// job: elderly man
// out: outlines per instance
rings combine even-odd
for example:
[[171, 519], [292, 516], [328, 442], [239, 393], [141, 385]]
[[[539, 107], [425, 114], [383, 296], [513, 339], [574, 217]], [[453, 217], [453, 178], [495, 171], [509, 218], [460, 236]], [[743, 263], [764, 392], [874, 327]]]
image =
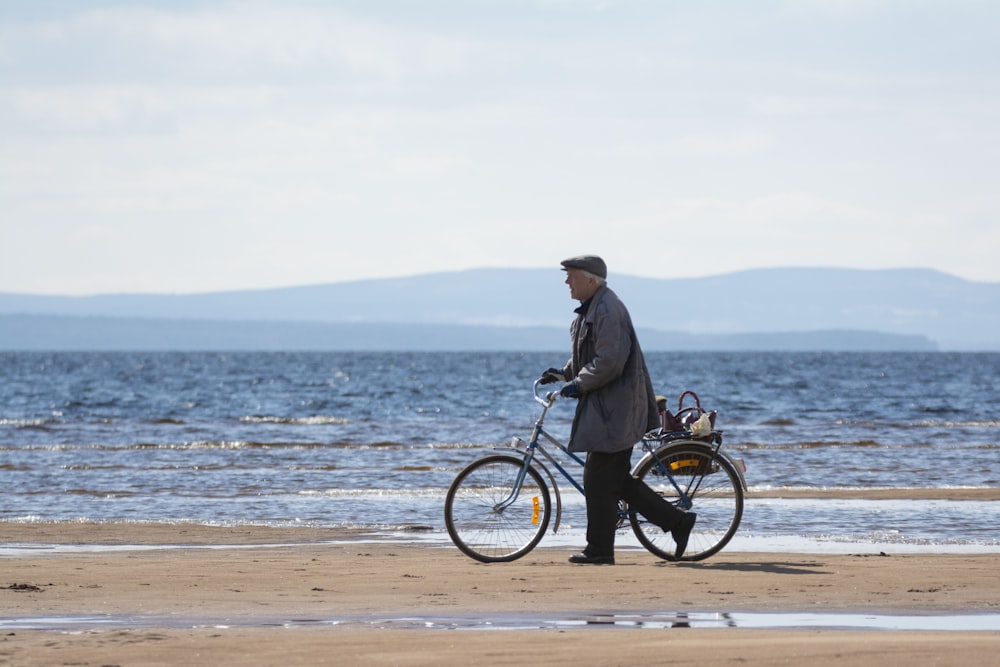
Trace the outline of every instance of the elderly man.
[[587, 255], [570, 258], [562, 262], [571, 297], [580, 302], [571, 329], [572, 356], [563, 368], [551, 368], [542, 373], [542, 383], [565, 382], [560, 395], [578, 399], [569, 444], [570, 451], [587, 452], [584, 476], [587, 517], [587, 546], [582, 553], [570, 557], [570, 562], [581, 564], [614, 564], [614, 545], [619, 499], [625, 500], [630, 508], [671, 534], [676, 542], [676, 557], [681, 558], [697, 515], [679, 510], [630, 474], [632, 448], [644, 434], [658, 425], [658, 410], [649, 374], [627, 308], [606, 284], [607, 266], [600, 257]]

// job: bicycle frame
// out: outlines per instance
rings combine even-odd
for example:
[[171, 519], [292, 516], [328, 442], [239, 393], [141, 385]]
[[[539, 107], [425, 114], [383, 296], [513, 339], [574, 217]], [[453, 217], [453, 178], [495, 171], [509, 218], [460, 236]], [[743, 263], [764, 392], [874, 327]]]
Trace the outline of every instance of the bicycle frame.
[[[543, 440], [557, 448], [581, 467], [585, 465], [585, 460], [543, 429], [545, 417], [559, 395], [558, 392], [549, 392], [544, 397], [539, 394], [540, 381], [536, 380], [533, 386], [535, 400], [542, 406], [542, 410], [535, 422], [528, 443], [515, 436], [509, 446], [496, 447], [500, 450], [513, 450], [523, 457], [524, 462], [510, 495], [496, 506], [501, 510], [514, 503], [519, 496], [521, 487], [531, 466], [536, 465], [550, 482], [555, 498], [555, 514], [552, 532], [557, 533], [561, 520], [561, 493], [555, 476], [537, 455], [541, 455], [566, 480], [581, 494], [585, 494], [584, 488], [571, 473], [541, 444]], [[668, 466], [664, 465], [659, 456], [665, 447], [682, 444], [692, 444], [713, 450], [730, 460], [739, 473], [742, 486], [746, 489], [746, 482], [743, 474], [744, 466], [721, 451], [722, 436], [720, 432], [713, 432], [711, 439], [716, 443], [714, 447], [704, 441], [690, 439], [690, 434], [686, 432], [671, 433], [652, 433], [643, 438], [641, 445], [646, 453], [631, 470], [638, 470], [649, 458], [654, 458], [661, 473], [675, 489], [680, 499], [680, 506], [686, 510], [691, 508], [693, 496], [699, 487], [683, 489], [678, 485]]]

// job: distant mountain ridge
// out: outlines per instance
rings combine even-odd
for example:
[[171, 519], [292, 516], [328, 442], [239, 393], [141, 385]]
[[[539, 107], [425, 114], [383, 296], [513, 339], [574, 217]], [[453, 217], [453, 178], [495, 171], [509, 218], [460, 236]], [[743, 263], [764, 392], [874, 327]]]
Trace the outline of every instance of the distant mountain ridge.
[[[976, 283], [927, 269], [860, 270], [825, 268], [786, 268], [752, 270], [702, 278], [658, 279], [611, 273], [609, 284], [630, 307], [637, 329], [644, 331], [644, 345], [696, 350], [700, 340], [707, 349], [756, 349], [778, 347], [782, 338], [793, 348], [807, 340], [825, 349], [871, 348], [979, 350], [1000, 350], [1000, 283]], [[400, 327], [421, 325], [409, 332], [415, 349], [423, 349], [428, 343], [415, 340], [421, 331], [442, 343], [463, 346], [488, 340], [487, 331], [499, 330], [500, 340], [533, 331], [557, 331], [556, 350], [565, 345], [565, 334], [574, 307], [559, 268], [549, 269], [481, 269], [297, 287], [184, 295], [116, 294], [76, 297], [0, 293], [0, 349], [13, 349], [29, 328], [36, 340], [50, 326], [66, 340], [84, 325], [84, 318], [98, 318], [108, 336], [123, 330], [126, 320], [143, 321], [155, 331], [169, 326], [179, 336], [178, 322], [187, 322], [188, 332], [198, 323], [215, 346], [228, 334], [235, 344], [233, 321], [290, 333], [293, 326], [339, 325], [323, 335], [346, 341], [367, 326], [368, 336]], [[444, 330], [467, 335], [462, 339], [441, 335]], [[276, 332], [267, 339], [282, 344]], [[394, 345], [403, 344], [397, 329]], [[205, 327], [215, 322], [211, 336]], [[186, 347], [199, 341], [184, 339]]]
[[[124, 350], [164, 351], [168, 350], [397, 351], [548, 351], [565, 354], [569, 346], [568, 327], [512, 327], [430, 324], [411, 324], [235, 321], [89, 317], [48, 315], [0, 315], [0, 350], [56, 350], [99, 351]], [[794, 333], [700, 335], [639, 329], [638, 334], [646, 352], [671, 350], [756, 351], [931, 351], [938, 348], [925, 337], [838, 330]]]

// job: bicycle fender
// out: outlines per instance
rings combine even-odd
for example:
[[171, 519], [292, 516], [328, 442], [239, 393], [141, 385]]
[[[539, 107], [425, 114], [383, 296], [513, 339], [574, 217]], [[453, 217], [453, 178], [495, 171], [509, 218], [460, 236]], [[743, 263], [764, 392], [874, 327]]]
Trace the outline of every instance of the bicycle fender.
[[724, 458], [734, 469], [737, 473], [742, 487], [744, 491], [748, 491], [748, 486], [745, 478], [744, 465], [739, 462], [735, 459], [727, 452], [709, 445], [703, 442], [695, 440], [674, 440], [657, 448], [653, 453], [646, 453], [632, 469], [633, 476], [647, 460], [652, 458], [654, 453], [656, 454], [668, 451], [673, 448], [681, 446], [688, 446], [697, 448], [709, 453], [714, 452]]
[[[552, 529], [552, 533], [556, 534], [561, 521], [561, 496], [559, 488], [553, 475], [541, 460], [537, 457], [532, 457], [532, 465], [540, 469], [546, 479], [548, 479], [549, 485], [555, 498], [555, 515]], [[525, 451], [508, 446], [498, 446], [493, 448], [496, 452], [502, 453], [511, 452], [516, 453], [517, 458], [523, 459], [525, 455]]]
[[728, 460], [736, 471], [740, 479], [744, 491], [748, 491], [748, 485], [745, 476], [745, 472], [746, 466], [744, 462], [735, 458], [725, 451], [719, 450], [718, 453]]

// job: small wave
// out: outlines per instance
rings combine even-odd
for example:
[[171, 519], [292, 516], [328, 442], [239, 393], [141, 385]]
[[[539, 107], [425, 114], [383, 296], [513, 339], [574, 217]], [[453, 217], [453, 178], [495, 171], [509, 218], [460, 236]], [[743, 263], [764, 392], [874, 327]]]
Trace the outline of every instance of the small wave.
[[735, 450], [751, 450], [755, 449], [778, 450], [789, 450], [839, 448], [849, 447], [870, 448], [884, 448], [893, 446], [871, 440], [840, 441], [831, 440], [827, 441], [809, 441], [778, 443], [770, 443], [749, 441], [735, 445], [729, 445], [726, 449]]
[[462, 450], [473, 449], [484, 450], [509, 446], [510, 441], [496, 443], [490, 442], [462, 442], [440, 443], [430, 443], [426, 445], [427, 448], [449, 450], [449, 449]]
[[[0, 444], [0, 451], [26, 452], [33, 451], [46, 451], [50, 452], [69, 451], [79, 450], [85, 448], [91, 448], [90, 446], [74, 445], [27, 445], [11, 447]], [[100, 449], [100, 447], [92, 447], [94, 449]]]
[[382, 488], [348, 489], [335, 488], [323, 490], [302, 490], [295, 492], [295, 495], [333, 498], [443, 498], [447, 490], [442, 488], [429, 488]]
[[305, 441], [301, 442], [279, 441], [267, 441], [236, 440], [232, 441], [195, 441], [183, 443], [172, 443], [156, 445], [132, 445], [131, 448], [151, 447], [174, 450], [200, 450], [213, 449], [228, 450], [251, 449], [279, 449], [306, 450], [385, 448], [410, 449], [411, 446], [397, 442], [356, 443], [348, 442], [327, 442]]
[[835, 425], [876, 429], [906, 429], [949, 428], [953, 429], [966, 428], [1000, 428], [1000, 421], [996, 420], [940, 420], [926, 419], [914, 421], [892, 421], [860, 420], [839, 419], [834, 421]]
[[203, 450], [279, 449], [298, 450], [333, 450], [342, 449], [346, 450], [375, 448], [396, 449], [412, 449], [418, 446], [405, 443], [388, 441], [371, 443], [345, 442], [328, 442], [306, 441], [301, 442], [236, 440], [229, 441], [215, 440], [182, 442], [163, 442], [159, 443], [145, 442], [118, 444], [61, 444], [27, 445], [10, 448], [0, 443], [0, 452], [6, 451], [23, 452], [37, 451], [54, 452], [87, 450], [96, 452], [105, 451], [111, 452], [133, 450], [161, 450], [170, 451]]
[[924, 420], [911, 425], [915, 428], [1000, 428], [1000, 420], [978, 420], [956, 421], [946, 421]]
[[118, 498], [131, 497], [137, 494], [132, 491], [124, 491], [116, 490], [112, 491], [85, 489], [65, 489], [63, 493], [70, 495], [86, 496], [111, 499], [112, 498]]
[[345, 425], [350, 423], [349, 419], [341, 417], [327, 416], [320, 415], [305, 417], [287, 417], [255, 415], [240, 417], [240, 421], [251, 423], [282, 424], [293, 425]]
[[48, 425], [58, 423], [58, 420], [41, 418], [37, 419], [20, 419], [0, 418], [0, 426], [12, 426], [16, 428], [29, 429], [36, 429], [47, 430]]
[[771, 419], [761, 422], [761, 425], [768, 426], [779, 426], [783, 427], [796, 425], [796, 422], [794, 420], [787, 418], [774, 418], [776, 419]]
[[189, 443], [163, 445], [164, 448], [180, 450], [189, 449], [195, 450], [210, 449], [230, 450], [249, 449], [311, 449], [344, 448], [352, 446], [345, 443], [293, 442], [242, 441], [194, 441]]

